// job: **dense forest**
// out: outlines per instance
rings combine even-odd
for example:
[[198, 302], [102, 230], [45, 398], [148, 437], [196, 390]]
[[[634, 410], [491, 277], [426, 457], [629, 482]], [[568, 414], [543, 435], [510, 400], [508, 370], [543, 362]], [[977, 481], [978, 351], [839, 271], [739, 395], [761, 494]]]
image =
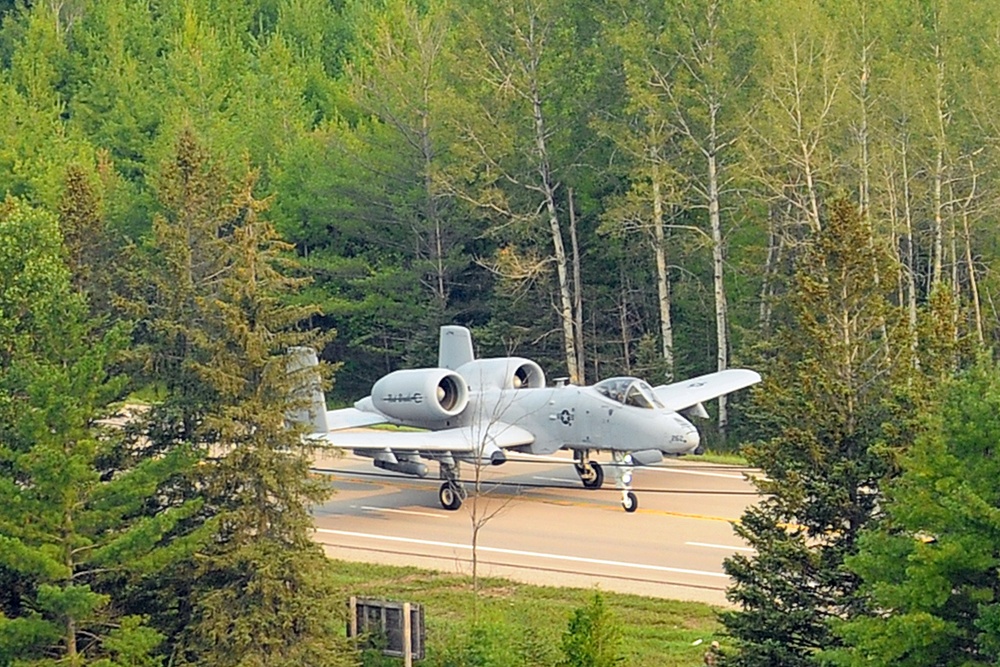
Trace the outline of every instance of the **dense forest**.
[[[639, 374], [656, 383], [740, 364], [760, 370], [766, 381], [738, 410], [719, 400], [706, 439], [717, 448], [744, 443], [766, 498], [736, 529], [758, 552], [728, 561], [737, 611], [725, 614], [730, 664], [986, 664], [1000, 653], [998, 499], [991, 480], [997, 380], [988, 355], [1000, 336], [997, 272], [1000, 202], [1000, 10], [973, 0], [628, 0], [466, 0], [0, 0], [0, 623], [0, 664], [85, 664], [305, 664], [346, 664], [352, 656], [328, 631], [337, 614], [323, 593], [321, 553], [309, 544], [309, 507], [324, 491], [307, 478], [308, 456], [284, 425], [289, 379], [278, 359], [290, 345], [317, 345], [334, 377], [330, 397], [343, 404], [364, 395], [377, 377], [400, 366], [433, 363], [439, 324], [468, 324], [482, 355], [521, 353], [579, 384], [616, 374]], [[99, 419], [135, 391], [154, 400], [123, 429], [101, 429]]]

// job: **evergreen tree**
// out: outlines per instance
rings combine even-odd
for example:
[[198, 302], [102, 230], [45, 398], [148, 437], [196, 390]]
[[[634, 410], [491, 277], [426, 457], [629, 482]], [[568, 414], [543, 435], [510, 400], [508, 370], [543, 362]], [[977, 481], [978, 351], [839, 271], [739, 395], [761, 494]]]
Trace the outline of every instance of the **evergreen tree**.
[[86, 319], [87, 305], [71, 288], [68, 272], [60, 260], [62, 249], [56, 219], [10, 198], [0, 208], [0, 273], [4, 276], [0, 322], [5, 344], [0, 364], [0, 574], [5, 586], [0, 602], [0, 664], [57, 664], [154, 665], [162, 635], [146, 625], [142, 617], [121, 612], [121, 590], [108, 585], [110, 579], [159, 559], [158, 537], [198, 508], [194, 500], [152, 517], [139, 511], [163, 480], [188, 464], [187, 450], [179, 447], [168, 456], [144, 461], [131, 468], [109, 471], [102, 464], [104, 453], [114, 446], [119, 433], [96, 427], [98, 417], [109, 415], [109, 405], [123, 386], [122, 378], [112, 376], [107, 369], [126, 341], [120, 328], [98, 336]]
[[903, 431], [886, 427], [890, 421], [904, 422], [907, 361], [899, 323], [899, 309], [892, 305], [888, 294], [872, 281], [872, 266], [881, 266], [885, 275], [888, 252], [868, 242], [869, 235], [851, 202], [839, 201], [830, 206], [829, 216], [803, 254], [787, 303], [785, 326], [775, 337], [760, 389], [753, 394], [758, 426], [766, 438], [746, 449], [747, 459], [763, 473], [754, 480], [763, 500], [746, 511], [735, 531], [757, 552], [754, 556], [737, 555], [726, 560], [725, 569], [735, 582], [726, 595], [740, 609], [723, 614], [723, 622], [736, 641], [737, 652], [725, 659], [729, 665], [814, 665], [816, 651], [834, 643], [828, 624], [829, 618], [854, 616], [864, 610], [863, 598], [858, 594], [858, 577], [844, 567], [844, 559], [856, 551], [859, 532], [878, 510], [880, 484], [889, 467], [886, 450]]
[[66, 168], [64, 191], [58, 207], [60, 228], [62, 234], [65, 259], [74, 288], [84, 296], [94, 318], [107, 320], [106, 325], [125, 317], [120, 308], [122, 298], [137, 281], [134, 249], [125, 243], [123, 237], [109, 227], [103, 194], [108, 190], [113, 190], [116, 176], [111, 173], [112, 166], [103, 160], [107, 155], [102, 153], [98, 171], [102, 176], [109, 175], [112, 183], [108, 183], [105, 178], [96, 178], [79, 166], [73, 165]]
[[886, 519], [861, 536], [858, 555], [848, 560], [849, 567], [863, 578], [862, 591], [871, 598], [873, 613], [847, 621], [835, 628], [847, 647], [829, 655], [835, 663], [844, 665], [965, 666], [996, 664], [1000, 654], [1000, 499], [996, 483], [1000, 470], [993, 453], [1000, 436], [1000, 368], [985, 359], [975, 368], [944, 386], [941, 402], [928, 418], [929, 427], [903, 459], [904, 472], [887, 488]]
[[199, 540], [199, 556], [173, 566], [168, 574], [138, 586], [134, 602], [177, 600], [159, 620], [172, 643], [176, 664], [235, 665], [340, 664], [352, 655], [338, 642], [338, 604], [322, 576], [329, 566], [321, 550], [311, 539], [309, 505], [323, 498], [326, 490], [308, 478], [309, 455], [285, 420], [291, 393], [285, 355], [289, 346], [318, 343], [316, 334], [295, 329], [316, 310], [310, 307], [287, 305], [288, 297], [302, 282], [285, 276], [289, 246], [279, 239], [271, 224], [260, 216], [269, 202], [254, 198], [256, 175], [250, 170], [244, 182], [233, 188], [213, 165], [211, 157], [190, 131], [181, 134], [175, 158], [165, 167], [161, 189], [165, 213], [156, 220], [156, 255], [149, 271], [156, 289], [150, 296], [147, 353], [153, 378], [167, 386], [167, 398], [151, 412], [147, 432], [155, 447], [167, 452], [178, 443], [190, 443], [205, 457], [186, 485], [171, 489], [177, 498], [197, 496], [205, 501], [196, 523], [170, 537], [176, 541]]
[[596, 592], [589, 604], [574, 611], [562, 639], [562, 646], [564, 658], [559, 664], [563, 667], [612, 667], [622, 662], [625, 658], [620, 654], [621, 642], [621, 629], [611, 611], [607, 608], [601, 595]]
[[309, 455], [285, 420], [291, 390], [284, 354], [290, 346], [315, 341], [315, 336], [296, 332], [294, 326], [313, 312], [310, 308], [286, 305], [281, 298], [301, 283], [280, 273], [281, 259], [291, 248], [279, 239], [271, 225], [259, 217], [268, 202], [253, 198], [254, 179], [249, 177], [237, 193], [227, 212], [233, 224], [221, 262], [224, 274], [217, 293], [202, 299], [208, 326], [194, 337], [196, 345], [207, 353], [206, 363], [196, 365], [200, 378], [217, 392], [218, 400], [205, 416], [205, 429], [213, 435], [214, 460], [206, 471], [202, 493], [208, 498], [220, 523], [215, 539], [195, 568], [194, 614], [183, 640], [186, 656], [196, 656], [198, 664], [217, 665], [263, 664], [267, 665], [350, 664], [350, 653], [338, 638], [340, 604], [323, 577], [331, 566], [311, 536], [312, 519], [307, 508], [327, 496], [324, 485], [308, 477]]

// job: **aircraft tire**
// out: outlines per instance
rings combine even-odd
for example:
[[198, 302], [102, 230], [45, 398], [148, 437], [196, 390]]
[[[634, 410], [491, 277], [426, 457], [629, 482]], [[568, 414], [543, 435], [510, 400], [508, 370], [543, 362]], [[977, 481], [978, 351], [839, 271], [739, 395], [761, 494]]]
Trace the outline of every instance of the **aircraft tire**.
[[591, 462], [590, 464], [594, 474], [593, 478], [587, 479], [581, 475], [581, 480], [584, 487], [590, 489], [599, 489], [603, 485], [604, 477], [603, 469], [599, 463]]
[[622, 503], [623, 507], [627, 513], [632, 513], [636, 511], [638, 507], [638, 500], [636, 495], [632, 491], [628, 491], [623, 499]]
[[462, 504], [462, 498], [453, 485], [446, 482], [440, 487], [439, 494], [439, 500], [443, 508], [450, 511], [458, 510]]

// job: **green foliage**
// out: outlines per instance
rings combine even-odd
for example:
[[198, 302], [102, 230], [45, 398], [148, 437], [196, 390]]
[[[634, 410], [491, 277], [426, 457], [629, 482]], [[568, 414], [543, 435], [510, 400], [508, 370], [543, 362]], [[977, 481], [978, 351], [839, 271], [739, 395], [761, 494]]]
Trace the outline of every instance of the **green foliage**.
[[0, 363], [8, 363], [17, 345], [30, 345], [30, 338], [40, 336], [39, 345], [51, 344], [51, 333], [43, 325], [65, 295], [67, 272], [59, 257], [61, 239], [54, 217], [43, 210], [32, 207], [22, 200], [8, 196], [0, 205]]
[[155, 289], [146, 305], [145, 349], [151, 376], [167, 387], [168, 397], [148, 414], [147, 431], [151, 446], [165, 452], [186, 441], [207, 457], [175, 495], [203, 500], [202, 510], [191, 524], [169, 536], [175, 545], [199, 544], [199, 556], [171, 564], [170, 575], [143, 582], [134, 604], [146, 596], [179, 601], [160, 618], [178, 664], [236, 665], [251, 662], [279, 665], [347, 663], [351, 655], [333, 629], [340, 625], [340, 607], [324, 583], [329, 564], [312, 538], [308, 506], [325, 497], [325, 489], [308, 478], [309, 453], [285, 422], [291, 390], [285, 358], [288, 347], [322, 341], [313, 331], [296, 329], [315, 309], [288, 304], [285, 297], [303, 282], [287, 276], [289, 247], [262, 216], [269, 203], [254, 196], [257, 174], [249, 170], [242, 181], [232, 185], [191, 131], [181, 133], [174, 156], [164, 167], [159, 191], [164, 213], [155, 222], [154, 261], [148, 270]]
[[621, 651], [622, 633], [617, 621], [599, 593], [595, 593], [594, 597], [587, 606], [574, 611], [562, 640], [562, 649], [564, 657], [560, 664], [566, 667], [611, 667], [624, 661]]
[[433, 658], [432, 663], [441, 667], [540, 667], [551, 664], [551, 648], [540, 642], [532, 628], [522, 626], [498, 619], [481, 619], [474, 624], [468, 633], [455, 638], [451, 644], [440, 649], [440, 655]]
[[1000, 367], [986, 359], [940, 389], [941, 402], [927, 418], [928, 428], [902, 459], [903, 472], [886, 490], [885, 519], [862, 535], [859, 552], [847, 564], [863, 578], [863, 591], [870, 596], [873, 614], [838, 624], [836, 630], [848, 646], [829, 655], [836, 664], [953, 665], [995, 665], [1000, 642], [996, 621], [1000, 589], [996, 572], [1000, 571], [1000, 496], [995, 485], [999, 471], [992, 456], [1000, 434]]
[[[7, 381], [81, 389], [57, 401], [93, 419], [108, 398], [89, 399], [83, 370], [71, 381], [45, 365], [62, 355], [74, 359], [73, 335], [99, 349], [122, 319], [138, 322], [125, 365], [134, 384], [163, 387], [164, 398], [122, 438], [94, 439], [78, 468], [81, 489], [94, 488], [83, 470], [131, 479], [147, 496], [107, 491], [122, 504], [123, 537], [92, 551], [111, 563], [132, 554], [129, 570], [86, 581], [95, 596], [124, 594], [174, 645], [195, 614], [192, 584], [200, 571], [187, 555], [239, 521], [259, 521], [296, 536], [306, 520], [295, 510], [284, 523], [263, 502], [254, 515], [234, 506], [258, 501], [235, 465], [271, 481], [300, 476], [301, 460], [277, 455], [280, 376], [270, 371], [293, 329], [339, 331], [324, 356], [344, 363], [337, 398], [356, 400], [380, 374], [401, 365], [434, 363], [437, 324], [472, 324], [483, 353], [530, 353], [556, 377], [562, 364], [551, 245], [569, 241], [570, 188], [581, 253], [587, 375], [644, 374], [657, 381], [670, 368], [658, 346], [659, 301], [647, 235], [616, 232], [647, 231], [653, 182], [666, 189], [668, 263], [678, 376], [710, 370], [714, 350], [709, 240], [708, 155], [717, 155], [732, 355], [764, 371], [766, 383], [751, 411], [737, 412], [734, 429], [759, 441], [747, 454], [768, 472], [767, 501], [740, 528], [759, 549], [759, 562], [734, 560], [751, 612], [735, 634], [788, 664], [833, 641], [815, 609], [854, 615], [856, 576], [839, 565], [855, 548], [855, 533], [878, 509], [880, 477], [900, 464], [898, 445], [911, 442], [933, 387], [1000, 334], [985, 305], [997, 288], [998, 149], [996, 15], [986, 3], [733, 2], [387, 2], [303, 0], [72, 0], [48, 2], [0, 1], [0, 359]], [[247, 269], [258, 258], [280, 265], [292, 252], [256, 217], [270, 204], [274, 222], [303, 261], [267, 277]], [[204, 456], [226, 439], [246, 441], [251, 454], [186, 470], [188, 445]], [[274, 552], [264, 547], [220, 561], [219, 585], [231, 585], [240, 566], [265, 569]], [[33, 580], [0, 571], [0, 597], [11, 610], [37, 593]], [[24, 431], [6, 425], [2, 445], [20, 453], [50, 438], [36, 425]], [[199, 622], [219, 629], [232, 600], [205, 596]], [[13, 426], [29, 393], [0, 394], [0, 416]], [[291, 506], [314, 499], [314, 490], [291, 485], [274, 502]], [[36, 576], [55, 576], [30, 550], [10, 548]], [[100, 324], [65, 329], [61, 319], [81, 320], [79, 293]], [[22, 617], [25, 636], [42, 636], [47, 619]], [[804, 575], [815, 586], [790, 588], [784, 570]], [[980, 621], [984, 637], [998, 615], [984, 607]], [[277, 599], [278, 588], [259, 582], [260, 599]], [[125, 639], [113, 660], [132, 661]], [[277, 578], [299, 586], [295, 567]], [[924, 638], [942, 629], [930, 618]]]
[[[126, 340], [121, 327], [98, 333], [86, 319], [87, 305], [70, 287], [69, 273], [61, 262], [62, 249], [55, 220], [9, 198], [0, 210], [0, 237], [20, 242], [18, 256], [2, 254], [0, 261], [15, 272], [2, 312], [6, 344], [0, 365], [0, 509], [0, 573], [9, 587], [0, 600], [0, 661], [40, 665], [62, 660], [75, 664], [105, 659], [107, 664], [158, 664], [156, 652], [163, 638], [140, 617], [122, 613], [123, 590], [112, 584], [114, 577], [134, 572], [138, 562], [157, 553], [159, 536], [191, 514], [200, 502], [193, 500], [149, 519], [138, 511], [155, 493], [159, 482], [192, 464], [189, 451], [181, 447], [165, 457], [111, 470], [104, 467], [104, 455], [118, 444], [121, 433], [97, 427], [94, 420], [110, 415], [109, 403], [118, 397], [124, 383], [110, 371]], [[37, 294], [19, 293], [27, 285], [45, 288]]]
[[850, 618], [864, 611], [865, 600], [858, 592], [858, 577], [844, 567], [844, 559], [856, 552], [858, 534], [878, 510], [880, 486], [889, 469], [885, 449], [906, 444], [892, 441], [887, 424], [905, 420], [907, 376], [895, 359], [906, 358], [899, 311], [873, 281], [873, 275], [887, 273], [887, 254], [866, 242], [865, 226], [848, 202], [837, 202], [797, 268], [793, 298], [787, 299], [787, 325], [774, 341], [779, 347], [764, 370], [765, 381], [752, 397], [762, 440], [743, 450], [749, 463], [763, 472], [754, 482], [764, 497], [746, 512], [735, 531], [757, 551], [755, 556], [738, 555], [725, 560], [726, 571], [736, 580], [727, 595], [741, 609], [723, 614], [723, 622], [737, 641], [738, 653], [727, 658], [727, 665], [814, 665], [814, 653], [835, 641], [826, 622], [831, 615]]

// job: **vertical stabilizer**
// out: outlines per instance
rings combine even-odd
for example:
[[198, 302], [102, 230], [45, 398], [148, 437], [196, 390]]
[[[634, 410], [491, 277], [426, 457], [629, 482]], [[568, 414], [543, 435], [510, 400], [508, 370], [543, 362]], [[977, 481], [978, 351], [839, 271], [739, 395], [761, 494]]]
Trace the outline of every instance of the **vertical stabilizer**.
[[288, 352], [288, 369], [290, 384], [290, 408], [286, 418], [293, 423], [306, 425], [309, 433], [327, 433], [326, 403], [322, 388], [322, 378], [318, 369], [318, 358], [315, 350], [308, 347], [291, 347]]
[[474, 355], [470, 331], [464, 326], [442, 326], [440, 330], [439, 356], [438, 367], [452, 370], [456, 370], [461, 366], [474, 360]]

